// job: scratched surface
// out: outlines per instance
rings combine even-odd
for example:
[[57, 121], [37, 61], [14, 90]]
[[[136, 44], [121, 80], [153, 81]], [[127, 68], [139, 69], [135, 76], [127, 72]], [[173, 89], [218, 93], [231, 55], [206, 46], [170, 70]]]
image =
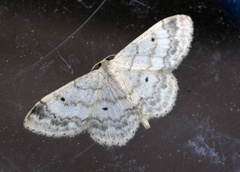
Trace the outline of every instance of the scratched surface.
[[[132, 1], [124, 0], [117, 3], [113, 1], [65, 1], [47, 2], [25, 1], [17, 2], [2, 0], [0, 6], [0, 164], [0, 171], [99, 171], [210, 171], [240, 171], [240, 66], [240, 24], [239, 11], [240, 3], [233, 1], [219, 1], [193, 2], [189, 0], [181, 1], [152, 1], [146, 0]], [[150, 121], [151, 129], [146, 131], [142, 126], [134, 138], [125, 147], [117, 148], [107, 148], [94, 143], [86, 133], [72, 138], [55, 139], [34, 134], [23, 128], [23, 120], [26, 114], [33, 105], [44, 96], [72, 80], [88, 72], [94, 64], [110, 54], [115, 54], [123, 48], [131, 41], [159, 20], [178, 13], [183, 13], [191, 16], [194, 22], [195, 33], [191, 51], [178, 70], [174, 72], [179, 82], [180, 89], [176, 104], [172, 112], [162, 119]]]

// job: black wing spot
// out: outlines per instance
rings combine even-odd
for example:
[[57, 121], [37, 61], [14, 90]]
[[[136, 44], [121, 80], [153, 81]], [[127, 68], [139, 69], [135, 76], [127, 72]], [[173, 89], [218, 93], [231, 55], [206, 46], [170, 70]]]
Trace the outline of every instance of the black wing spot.
[[61, 101], [64, 102], [65, 100], [65, 98], [63, 97], [61, 97]]
[[107, 111], [108, 109], [109, 108], [106, 107], [102, 108], [104, 111]]
[[39, 104], [35, 106], [34, 107], [31, 111], [32, 114], [39, 114], [43, 113], [43, 105], [41, 104]]
[[147, 76], [145, 79], [145, 82], [148, 82], [149, 80]]
[[155, 40], [155, 38], [152, 37], [151, 40], [153, 43]]

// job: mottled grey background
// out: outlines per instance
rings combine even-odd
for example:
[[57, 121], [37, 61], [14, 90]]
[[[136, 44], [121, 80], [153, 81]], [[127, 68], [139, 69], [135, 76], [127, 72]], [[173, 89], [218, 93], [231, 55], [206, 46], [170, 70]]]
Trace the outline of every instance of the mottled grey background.
[[[141, 0], [123, 0], [119, 1], [109, 0], [104, 1], [74, 0], [39, 1], [33, 0], [12, 1], [2, 0], [0, 4], [0, 171], [8, 172], [49, 171], [127, 171], [132, 172], [147, 171], [177, 171], [181, 172], [194, 171], [217, 171], [224, 172], [228, 171], [239, 172], [240, 168], [240, 49], [240, 3], [232, 0], [206, 0], [202, 1], [194, 0], [163, 0], [159, 1]], [[173, 110], [165, 118], [150, 120], [151, 130], [146, 130], [141, 126], [133, 140], [129, 142], [127, 146], [119, 148], [107, 148], [94, 143], [87, 133], [73, 138], [54, 139], [34, 134], [23, 128], [23, 120], [26, 114], [37, 101], [47, 94], [74, 79], [88, 72], [94, 64], [110, 54], [115, 54], [152, 25], [162, 19], [175, 14], [186, 14], [191, 16], [194, 22], [195, 32], [191, 50], [188, 56], [174, 73], [178, 80], [180, 89], [176, 105]]]

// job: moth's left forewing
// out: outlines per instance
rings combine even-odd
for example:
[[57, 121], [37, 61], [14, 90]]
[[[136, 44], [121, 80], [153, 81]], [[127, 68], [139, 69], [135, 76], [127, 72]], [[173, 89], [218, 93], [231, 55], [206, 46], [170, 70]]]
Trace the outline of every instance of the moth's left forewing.
[[24, 127], [35, 133], [54, 137], [73, 136], [82, 132], [87, 129], [88, 125], [87, 121], [89, 108], [93, 97], [101, 79], [98, 70], [96, 70], [76, 79], [57, 90], [51, 93], [43, 98], [31, 109], [27, 115], [24, 120]]

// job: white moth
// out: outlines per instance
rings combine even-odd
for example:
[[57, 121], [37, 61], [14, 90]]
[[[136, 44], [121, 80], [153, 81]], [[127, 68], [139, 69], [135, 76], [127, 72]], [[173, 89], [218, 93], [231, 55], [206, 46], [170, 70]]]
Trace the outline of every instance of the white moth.
[[150, 128], [149, 119], [154, 118], [162, 117], [171, 111], [175, 103], [178, 90], [177, 80], [171, 72], [178, 67], [182, 60], [188, 53], [192, 39], [193, 31], [193, 24], [191, 18], [185, 15], [176, 15], [158, 22], [132, 42], [115, 56], [113, 60], [109, 60], [106, 58], [100, 62], [101, 66], [100, 68], [80, 77], [41, 99], [30, 111], [25, 118], [24, 123], [24, 127], [35, 133], [42, 134], [47, 136], [58, 137], [68, 136], [72, 137], [85, 131], [89, 132], [91, 138], [102, 145], [113, 146], [124, 146], [135, 134], [141, 122], [146, 129]]

